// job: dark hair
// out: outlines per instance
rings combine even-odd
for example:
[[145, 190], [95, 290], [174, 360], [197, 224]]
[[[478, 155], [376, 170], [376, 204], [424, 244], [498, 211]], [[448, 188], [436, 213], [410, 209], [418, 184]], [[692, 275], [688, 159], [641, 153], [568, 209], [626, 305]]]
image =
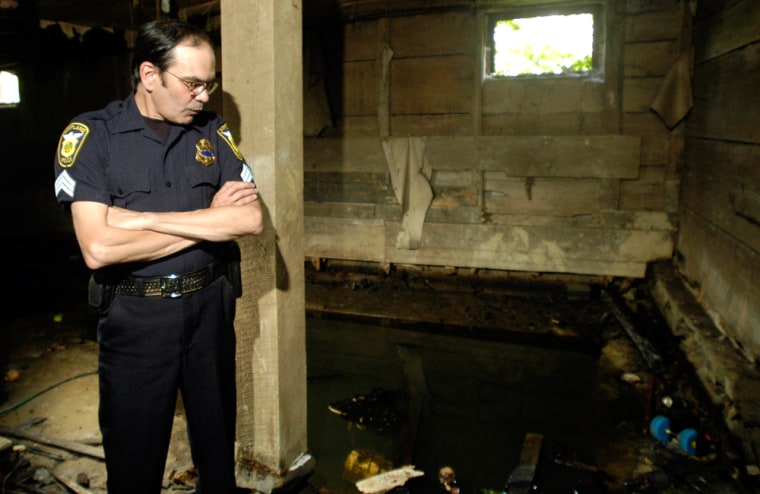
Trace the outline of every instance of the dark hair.
[[144, 62], [148, 61], [163, 71], [172, 65], [174, 54], [173, 49], [182, 42], [188, 42], [193, 46], [207, 44], [213, 48], [213, 43], [208, 34], [201, 28], [192, 24], [171, 18], [164, 18], [144, 23], [138, 32], [132, 54], [131, 66], [133, 87], [136, 87], [140, 79], [140, 65]]

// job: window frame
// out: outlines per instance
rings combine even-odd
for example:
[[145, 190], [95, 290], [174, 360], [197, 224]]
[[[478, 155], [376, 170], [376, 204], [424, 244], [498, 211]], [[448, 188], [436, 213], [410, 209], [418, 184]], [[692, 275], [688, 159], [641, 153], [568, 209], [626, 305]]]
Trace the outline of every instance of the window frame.
[[[605, 72], [605, 48], [607, 40], [606, 21], [604, 5], [598, 2], [588, 2], [584, 3], [573, 3], [531, 7], [527, 5], [506, 9], [492, 10], [485, 12], [485, 19], [483, 55], [483, 80], [517, 80], [530, 78], [553, 79], [589, 79], [603, 81]], [[592, 67], [591, 71], [580, 73], [566, 73], [557, 74], [553, 73], [537, 74], [501, 75], [494, 73], [494, 61], [495, 47], [494, 32], [497, 22], [504, 20], [547, 16], [554, 15], [568, 15], [588, 13], [593, 15]]]
[[0, 69], [0, 72], [4, 72], [8, 73], [12, 75], [16, 78], [17, 84], [17, 88], [19, 97], [19, 101], [15, 102], [6, 102], [0, 101], [0, 109], [13, 108], [18, 108], [22, 102], [21, 97], [21, 77], [18, 71], [10, 68]]

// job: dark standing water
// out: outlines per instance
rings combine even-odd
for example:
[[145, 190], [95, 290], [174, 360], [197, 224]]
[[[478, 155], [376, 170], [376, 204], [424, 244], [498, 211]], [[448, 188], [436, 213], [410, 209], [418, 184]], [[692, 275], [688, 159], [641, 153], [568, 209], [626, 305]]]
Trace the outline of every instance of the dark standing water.
[[[338, 320], [307, 318], [309, 447], [318, 464], [310, 482], [320, 488], [337, 493], [357, 493], [355, 481], [377, 471], [409, 464], [424, 472], [424, 476], [409, 482], [417, 493], [440, 490], [437, 474], [442, 465], [453, 467], [463, 494], [493, 490], [501, 493], [512, 470], [517, 466], [526, 433], [544, 434], [544, 448], [557, 447], [593, 465], [591, 446], [599, 411], [593, 408], [592, 394], [597, 374], [597, 356], [577, 351], [512, 344]], [[386, 432], [370, 425], [364, 427], [330, 410], [328, 405], [367, 395], [378, 389], [385, 391], [384, 396], [402, 395], [404, 399], [387, 401], [388, 409], [398, 413], [399, 420]], [[362, 407], [356, 405], [350, 418], [359, 418]]]

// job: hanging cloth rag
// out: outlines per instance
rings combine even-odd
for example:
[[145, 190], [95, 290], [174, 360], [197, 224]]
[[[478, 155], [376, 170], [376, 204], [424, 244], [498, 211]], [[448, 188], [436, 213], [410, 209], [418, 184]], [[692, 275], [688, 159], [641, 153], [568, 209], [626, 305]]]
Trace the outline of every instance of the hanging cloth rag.
[[432, 175], [432, 168], [424, 154], [425, 142], [422, 137], [388, 137], [383, 139], [383, 147], [390, 173], [393, 190], [402, 210], [402, 229], [396, 240], [396, 247], [400, 249], [416, 249], [420, 248], [422, 230], [425, 216], [433, 197], [433, 192], [429, 182]]
[[686, 117], [693, 105], [693, 100], [691, 82], [691, 66], [689, 53], [685, 52], [679, 56], [668, 73], [652, 103], [651, 107], [660, 117], [669, 129], [673, 128]]

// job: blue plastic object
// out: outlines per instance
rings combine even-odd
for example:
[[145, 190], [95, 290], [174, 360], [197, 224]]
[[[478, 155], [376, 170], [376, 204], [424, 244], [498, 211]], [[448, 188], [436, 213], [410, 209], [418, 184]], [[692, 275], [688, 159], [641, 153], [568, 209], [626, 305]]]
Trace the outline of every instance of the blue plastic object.
[[688, 428], [681, 431], [678, 435], [678, 446], [681, 450], [690, 455], [696, 455], [697, 451], [697, 445], [698, 433], [694, 428]]
[[668, 418], [664, 416], [658, 415], [651, 420], [649, 429], [652, 436], [656, 439], [662, 442], [668, 442], [670, 438], [670, 422]]

